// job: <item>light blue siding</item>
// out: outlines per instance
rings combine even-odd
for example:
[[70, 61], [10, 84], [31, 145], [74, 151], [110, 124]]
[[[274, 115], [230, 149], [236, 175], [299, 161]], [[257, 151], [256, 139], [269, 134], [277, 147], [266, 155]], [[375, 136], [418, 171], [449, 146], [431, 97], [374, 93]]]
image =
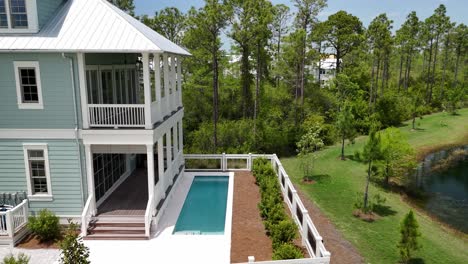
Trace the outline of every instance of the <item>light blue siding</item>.
[[[13, 128], [56, 129], [75, 128], [75, 114], [74, 110], [72, 82], [69, 58], [62, 58], [62, 54], [57, 53], [53, 54], [43, 53], [39, 54], [29, 53], [2, 53], [0, 56], [0, 89], [1, 93], [0, 100], [0, 128]], [[43, 103], [44, 109], [18, 109], [15, 75], [13, 61], [39, 61]], [[78, 76], [76, 64], [76, 56], [73, 55], [74, 60], [74, 82], [77, 93], [76, 99], [79, 103], [79, 93]], [[80, 104], [77, 103], [78, 116], [80, 113]]]
[[64, 0], [38, 0], [36, 1], [37, 5], [37, 9], [39, 25], [39, 28], [42, 28], [53, 16], [58, 7], [59, 7]]
[[52, 187], [53, 201], [49, 202], [40, 202], [30, 201], [30, 207], [33, 212], [43, 208], [47, 208], [53, 211], [58, 215], [80, 215], [84, 204], [81, 189], [81, 179], [78, 155], [76, 142], [72, 140], [0, 140], [0, 193], [5, 192], [27, 191], [27, 187], [23, 149], [23, 143], [47, 143], [48, 148], [51, 183]]

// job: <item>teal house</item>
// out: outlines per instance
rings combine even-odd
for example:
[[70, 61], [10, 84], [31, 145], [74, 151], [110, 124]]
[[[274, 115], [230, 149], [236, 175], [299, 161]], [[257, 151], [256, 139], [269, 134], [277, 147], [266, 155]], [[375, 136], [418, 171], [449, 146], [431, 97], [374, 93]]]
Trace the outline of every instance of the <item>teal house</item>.
[[[183, 114], [181, 62], [188, 52], [160, 35], [105, 0], [0, 0], [0, 244], [15, 244], [26, 232], [27, 217], [44, 208], [51, 210], [65, 223], [68, 218], [81, 223], [83, 235], [96, 239], [109, 238], [139, 239], [149, 237], [151, 226], [178, 176], [184, 170], [182, 123]], [[99, 231], [99, 225], [111, 222], [115, 229]], [[126, 223], [133, 223], [133, 232], [113, 232], [126, 228]]]

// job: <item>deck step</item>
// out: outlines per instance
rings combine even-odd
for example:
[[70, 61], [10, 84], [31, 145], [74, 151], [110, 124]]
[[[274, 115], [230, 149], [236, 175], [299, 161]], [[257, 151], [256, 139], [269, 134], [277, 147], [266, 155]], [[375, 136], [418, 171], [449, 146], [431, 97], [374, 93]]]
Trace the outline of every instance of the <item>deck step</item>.
[[145, 229], [144, 225], [142, 226], [135, 227], [131, 226], [96, 226], [92, 227], [88, 230], [90, 235], [91, 234], [145, 234]]
[[147, 238], [144, 234], [91, 234], [84, 237], [84, 240], [148, 240], [148, 236]]
[[84, 239], [95, 240], [141, 240], [148, 239], [145, 235], [145, 222], [144, 217], [140, 216], [99, 216], [93, 218], [89, 225], [88, 234]]

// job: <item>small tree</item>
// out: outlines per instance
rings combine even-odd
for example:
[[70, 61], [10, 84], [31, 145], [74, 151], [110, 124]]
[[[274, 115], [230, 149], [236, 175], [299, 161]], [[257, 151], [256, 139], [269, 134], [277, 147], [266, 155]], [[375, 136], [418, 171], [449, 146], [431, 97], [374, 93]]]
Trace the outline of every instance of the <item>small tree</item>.
[[419, 226], [412, 210], [410, 210], [401, 223], [400, 227], [400, 231], [401, 237], [398, 246], [400, 253], [401, 258], [404, 263], [408, 263], [411, 258], [411, 252], [420, 248], [417, 238], [422, 235], [419, 231]]
[[385, 180], [385, 184], [388, 185], [389, 183], [389, 179], [396, 176], [400, 176], [404, 175], [416, 166], [416, 163], [414, 154], [414, 150], [401, 133], [399, 129], [392, 127], [386, 129], [381, 132], [381, 146], [383, 170], [383, 175]]
[[69, 220], [69, 225], [63, 240], [60, 244], [61, 254], [61, 264], [88, 264], [91, 262], [88, 260], [89, 256], [89, 249], [83, 244], [82, 239], [79, 235], [77, 229], [77, 224]]
[[369, 135], [369, 139], [364, 147], [363, 155], [364, 159], [368, 164], [366, 184], [364, 195], [363, 205], [364, 211], [366, 211], [368, 206], [368, 192], [370, 180], [372, 172], [372, 166], [373, 162], [380, 159], [381, 157], [381, 150], [380, 135], [376, 133], [375, 129], [372, 129]]
[[345, 140], [347, 139], [351, 141], [353, 141], [356, 136], [356, 132], [354, 122], [354, 117], [351, 111], [351, 107], [347, 105], [345, 105], [338, 115], [336, 126], [341, 139], [341, 160], [345, 160], [344, 150], [345, 146]]
[[[321, 131], [322, 129], [320, 123], [316, 123], [307, 128], [307, 132], [302, 136], [300, 140], [297, 144], [299, 155], [298, 155], [301, 159], [302, 168], [305, 176], [309, 176], [311, 170], [313, 166], [315, 158], [314, 152], [320, 149], [324, 146], [324, 143], [320, 136]], [[311, 158], [311, 160], [308, 159]]]

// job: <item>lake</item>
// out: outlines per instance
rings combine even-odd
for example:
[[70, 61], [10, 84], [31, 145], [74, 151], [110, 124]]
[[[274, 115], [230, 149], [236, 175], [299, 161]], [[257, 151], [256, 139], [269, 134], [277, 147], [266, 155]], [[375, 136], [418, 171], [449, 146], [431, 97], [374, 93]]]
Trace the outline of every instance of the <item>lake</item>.
[[468, 151], [468, 146], [457, 148], [442, 151], [428, 155], [419, 166], [415, 178], [415, 182], [418, 188], [429, 195], [423, 206], [429, 213], [435, 216], [440, 220], [457, 229], [468, 234], [468, 160], [465, 154], [465, 158], [446, 168], [441, 170], [433, 170], [434, 166], [440, 161], [446, 159], [456, 150], [463, 150]]

